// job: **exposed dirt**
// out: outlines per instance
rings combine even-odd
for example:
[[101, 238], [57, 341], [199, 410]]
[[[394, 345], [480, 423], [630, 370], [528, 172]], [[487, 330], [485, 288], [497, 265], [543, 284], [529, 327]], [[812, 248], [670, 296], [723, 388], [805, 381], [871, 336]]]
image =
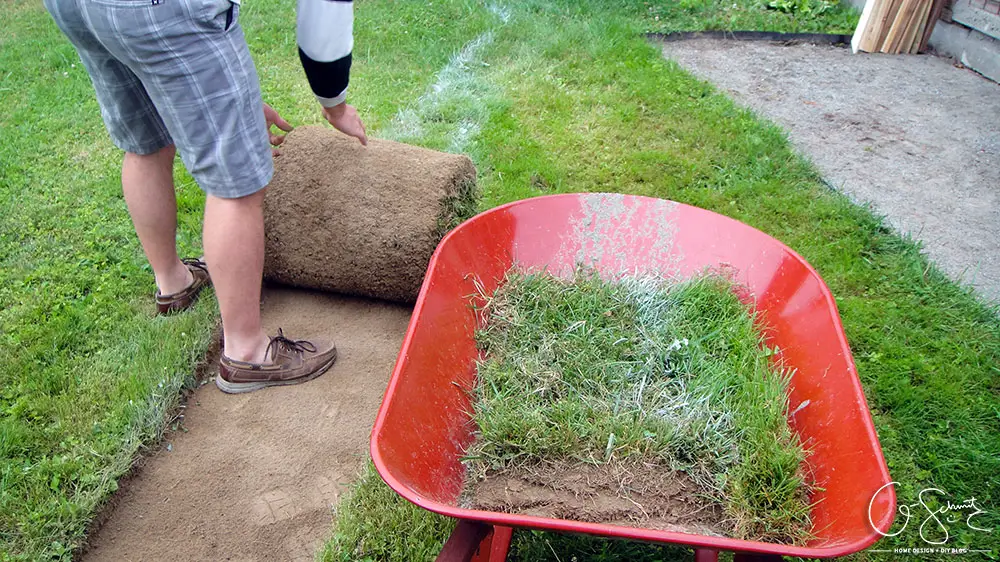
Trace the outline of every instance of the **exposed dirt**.
[[848, 48], [802, 44], [788, 46], [771, 42], [697, 39], [663, 43], [663, 54], [786, 129], [794, 145], [817, 165], [827, 182], [859, 202], [870, 203], [897, 229], [922, 241], [930, 258], [952, 277], [976, 288], [988, 300], [1000, 300], [1000, 86], [970, 71], [955, 67], [949, 60], [933, 56], [852, 54]]
[[298, 339], [321, 336], [332, 339], [339, 348], [339, 360], [329, 372], [308, 383], [237, 395], [226, 395], [208, 383], [192, 394], [185, 411], [184, 430], [168, 434], [159, 452], [144, 463], [116, 499], [114, 510], [97, 533], [92, 536], [83, 560], [185, 560], [308, 561], [329, 533], [336, 501], [367, 460], [369, 434], [410, 317], [409, 307], [309, 292], [268, 288], [263, 309], [265, 323], [270, 332], [281, 326], [289, 336]]
[[451, 212], [468, 204], [458, 199], [471, 198], [477, 172], [468, 156], [448, 154], [386, 140], [370, 139], [367, 147], [329, 127], [303, 126], [288, 134], [275, 164], [275, 174], [266, 195], [265, 214], [266, 249], [265, 278], [285, 284], [408, 303], [415, 301], [432, 253], [444, 234], [443, 223], [452, 223]]
[[520, 467], [489, 473], [471, 485], [466, 492], [464, 504], [473, 508], [528, 515], [719, 536], [726, 536], [722, 510], [718, 505], [701, 496], [699, 487], [684, 473], [672, 471], [662, 466], [635, 463], [595, 465], [563, 461]]

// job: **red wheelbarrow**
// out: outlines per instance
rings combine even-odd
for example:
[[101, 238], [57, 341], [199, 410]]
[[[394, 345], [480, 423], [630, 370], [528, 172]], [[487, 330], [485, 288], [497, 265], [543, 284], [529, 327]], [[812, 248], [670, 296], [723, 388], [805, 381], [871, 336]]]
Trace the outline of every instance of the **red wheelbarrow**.
[[[461, 520], [437, 560], [504, 561], [514, 527], [692, 546], [698, 561], [716, 560], [720, 550], [737, 552], [737, 560], [780, 559], [781, 555], [822, 558], [847, 555], [869, 547], [889, 529], [895, 513], [895, 495], [833, 297], [816, 271], [802, 258], [779, 241], [738, 221], [698, 208], [659, 199], [612, 194], [566, 194], [519, 201], [487, 211], [463, 223], [444, 238], [433, 255], [371, 437], [371, 456], [381, 477], [396, 492], [419, 507]], [[471, 300], [478, 291], [493, 292], [512, 266], [570, 276], [580, 263], [594, 267], [603, 276], [656, 273], [686, 277], [711, 268], [725, 268], [750, 292], [747, 296], [762, 313], [768, 347], [777, 347], [786, 365], [797, 370], [789, 387], [790, 424], [811, 451], [808, 463], [818, 489], [811, 498], [814, 539], [802, 547], [676, 532], [466, 509], [458, 505], [466, 471], [460, 459], [474, 438], [469, 389], [474, 386], [478, 354], [473, 335], [480, 320]]]

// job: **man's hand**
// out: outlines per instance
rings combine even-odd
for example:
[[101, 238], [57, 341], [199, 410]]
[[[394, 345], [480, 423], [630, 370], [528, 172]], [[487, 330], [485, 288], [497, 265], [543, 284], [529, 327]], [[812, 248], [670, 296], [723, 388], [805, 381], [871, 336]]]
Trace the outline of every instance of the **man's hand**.
[[[284, 141], [285, 135], [274, 134], [270, 131], [273, 124], [281, 130], [285, 132], [293, 131], [293, 127], [278, 114], [275, 110], [265, 103], [264, 106], [264, 114], [267, 126], [270, 144], [275, 147], [279, 145]], [[281, 153], [276, 149], [272, 148], [272, 155], [277, 156]]]
[[367, 146], [367, 138], [365, 128], [355, 108], [345, 103], [332, 107], [324, 107], [323, 112], [324, 116], [333, 127], [342, 132], [359, 140], [361, 144]]

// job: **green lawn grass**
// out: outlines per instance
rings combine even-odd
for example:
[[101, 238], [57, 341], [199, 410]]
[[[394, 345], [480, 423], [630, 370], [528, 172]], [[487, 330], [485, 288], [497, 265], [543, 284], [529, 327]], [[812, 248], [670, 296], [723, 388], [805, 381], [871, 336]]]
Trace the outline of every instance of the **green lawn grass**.
[[[0, 559], [66, 559], [80, 540], [88, 521], [145, 444], [156, 440], [207, 347], [214, 326], [213, 299], [208, 297], [193, 313], [170, 319], [154, 319], [152, 277], [139, 250], [118, 185], [119, 156], [106, 139], [89, 81], [74, 53], [36, 2], [0, 3], [0, 108], [0, 314]], [[200, 195], [192, 184], [178, 190], [182, 232], [178, 243], [185, 255], [197, 255], [197, 215]]]
[[[0, 135], [0, 481], [0, 560], [68, 559], [82, 542], [89, 521], [146, 444], [156, 441], [179, 398], [179, 389], [192, 383], [196, 364], [203, 358], [217, 322], [216, 303], [209, 293], [193, 314], [154, 319], [153, 281], [128, 217], [119, 182], [121, 155], [107, 138], [89, 79], [74, 52], [38, 1], [1, 0], [0, 9]], [[432, 10], [423, 2], [397, 6], [395, 2], [365, 2], [357, 34], [356, 77], [351, 99], [376, 131], [392, 119], [400, 107], [414, 103], [455, 49], [484, 26], [490, 15], [472, 2], [443, 2]], [[295, 46], [295, 1], [245, 3], [242, 17], [267, 100], [295, 125], [322, 121], [301, 69]], [[179, 245], [184, 255], [199, 256], [203, 195], [178, 162]]]
[[[358, 0], [355, 69], [350, 94], [371, 132], [437, 148], [469, 151], [481, 172], [482, 208], [537, 194], [586, 190], [616, 191], [665, 197], [727, 214], [779, 237], [816, 266], [835, 294], [892, 474], [900, 483], [900, 499], [913, 503], [920, 489], [936, 485], [958, 500], [974, 496], [989, 513], [977, 519], [980, 527], [1000, 527], [996, 473], [1000, 473], [1000, 329], [995, 314], [921, 258], [917, 246], [888, 230], [875, 216], [825, 188], [812, 168], [790, 151], [785, 136], [660, 56], [642, 37], [643, 32], [708, 29], [850, 32], [857, 15], [849, 10], [780, 12], [757, 0], [609, 1], [531, 1], [505, 4], [458, 0], [404, 1]], [[0, 298], [0, 559], [69, 559], [96, 510], [145, 444], [156, 439], [182, 386], [190, 383], [217, 321], [210, 294], [194, 313], [168, 319], [153, 319], [152, 279], [130, 225], [117, 181], [121, 156], [106, 137], [88, 79], [76, 57], [37, 0], [0, 0]], [[415, 509], [388, 493], [369, 469], [339, 509], [343, 522], [325, 555], [329, 559], [421, 559], [448, 533], [447, 520], [406, 525]], [[244, 3], [242, 17], [267, 100], [295, 125], [321, 122], [294, 52], [294, 1], [257, 0]], [[672, 559], [677, 550], [519, 532], [515, 550], [523, 560], [560, 559]], [[199, 254], [202, 194], [178, 165], [179, 243], [185, 255]], [[1000, 529], [989, 535], [953, 526], [950, 544], [1000, 552]], [[453, 69], [459, 80], [436, 75], [463, 47], [482, 38]], [[882, 546], [922, 546], [911, 524], [906, 533]], [[423, 130], [405, 127], [415, 119]]]
[[[746, 29], [747, 22], [769, 30], [850, 32], [856, 17], [842, 11], [806, 21], [761, 8], [757, 3], [737, 2], [731, 18], [713, 2], [651, 2], [647, 5], [607, 2], [532, 1], [517, 3], [507, 24], [497, 24], [494, 44], [482, 57], [490, 69], [482, 76], [503, 94], [488, 101], [495, 109], [469, 149], [480, 171], [484, 197], [481, 208], [542, 194], [578, 191], [611, 191], [664, 197], [726, 214], [771, 234], [798, 251], [817, 268], [835, 295], [892, 476], [899, 482], [899, 503], [915, 503], [921, 489], [935, 487], [948, 492], [938, 503], [974, 498], [987, 512], [976, 517], [976, 527], [995, 529], [989, 534], [959, 524], [949, 525], [949, 546], [988, 550], [992, 557], [1000, 556], [1000, 506], [996, 475], [1000, 469], [1000, 328], [995, 311], [950, 281], [921, 255], [917, 244], [891, 231], [878, 217], [826, 188], [814, 169], [791, 149], [783, 132], [735, 104], [660, 55], [641, 35], [647, 31], [710, 28]], [[690, 556], [682, 550], [536, 533], [516, 533], [512, 560], [566, 560], [570, 559], [673, 560]], [[354, 528], [336, 528], [340, 538], [326, 560], [364, 559], [381, 541]], [[416, 509], [402, 501], [375, 509], [365, 492], [347, 496], [341, 511], [364, 510], [402, 519]], [[923, 520], [915, 516], [905, 533], [879, 542], [880, 549], [926, 546], [915, 529]], [[855, 560], [894, 560], [896, 554], [861, 553]], [[406, 551], [381, 552], [375, 559], [410, 560]], [[370, 468], [361, 481], [378, 481]], [[438, 541], [447, 534], [438, 527]], [[930, 540], [944, 538], [927, 532]]]
[[545, 273], [525, 273], [514, 269], [494, 295], [482, 295], [486, 320], [475, 336], [483, 358], [478, 362], [474, 406], [477, 439], [465, 454], [470, 494], [481, 479], [503, 480], [526, 469], [548, 473], [559, 461], [598, 467], [646, 465], [656, 472], [684, 474], [696, 484], [699, 495], [722, 507], [718, 528], [733, 538], [803, 545], [811, 536], [807, 483], [802, 477], [803, 447], [788, 425], [788, 382], [792, 373], [772, 364], [752, 308], [740, 302], [733, 283], [722, 275], [708, 274], [681, 282], [646, 276], [607, 281], [581, 269], [573, 280], [561, 280]]

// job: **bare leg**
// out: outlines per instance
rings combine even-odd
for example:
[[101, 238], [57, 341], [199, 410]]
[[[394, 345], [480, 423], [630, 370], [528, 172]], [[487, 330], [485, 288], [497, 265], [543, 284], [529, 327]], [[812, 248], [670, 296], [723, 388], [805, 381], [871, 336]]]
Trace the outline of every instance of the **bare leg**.
[[207, 263], [219, 303], [223, 324], [226, 356], [233, 360], [263, 363], [265, 350], [269, 341], [261, 325], [260, 301], [264, 254], [263, 190], [252, 195], [236, 199], [225, 199], [208, 195], [206, 205], [203, 238]]
[[124, 196], [138, 236], [154, 273], [156, 284], [162, 294], [172, 294], [187, 288], [193, 281], [192, 274], [179, 259], [176, 248], [176, 232], [177, 224], [176, 201], [173, 180], [173, 161], [176, 148], [172, 145], [150, 155], [125, 154], [122, 170], [122, 181]]

